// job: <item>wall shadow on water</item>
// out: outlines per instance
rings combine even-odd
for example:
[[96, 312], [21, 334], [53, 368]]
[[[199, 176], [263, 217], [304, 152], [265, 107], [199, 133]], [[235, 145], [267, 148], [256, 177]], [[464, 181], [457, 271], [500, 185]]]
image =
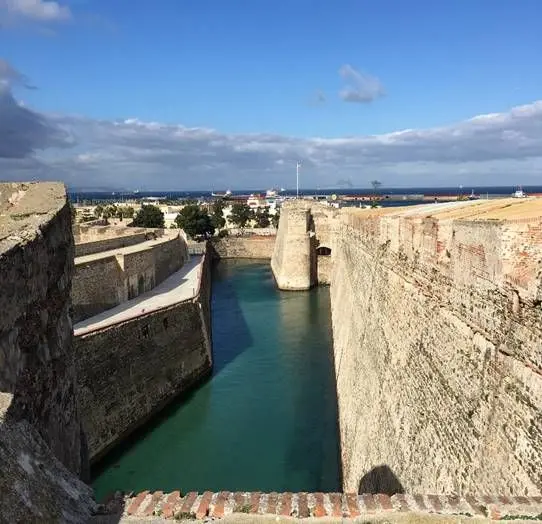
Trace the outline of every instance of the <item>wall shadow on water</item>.
[[398, 478], [390, 468], [386, 465], [380, 465], [371, 470], [361, 478], [358, 491], [359, 494], [386, 494], [390, 496], [404, 493], [404, 489]]
[[212, 281], [213, 289], [211, 303], [212, 333], [213, 343], [213, 375], [217, 374], [245, 350], [253, 345], [254, 341], [245, 319], [231, 275], [235, 273], [236, 266], [246, 265], [246, 261], [233, 259], [226, 262], [214, 262], [212, 269]]
[[296, 375], [297, 387], [293, 388], [291, 400], [294, 413], [293, 429], [297, 437], [291, 439], [286, 458], [286, 462], [291, 470], [297, 472], [308, 484], [296, 489], [296, 486], [289, 486], [288, 490], [305, 490], [329, 492], [340, 491], [341, 479], [338, 418], [332, 344], [329, 289], [320, 287], [308, 291], [294, 292], [281, 292], [280, 308], [284, 333], [294, 332], [294, 337], [291, 341], [284, 340], [285, 344], [293, 349], [290, 358], [297, 370]]
[[[227, 264], [213, 264], [212, 271], [211, 318], [212, 326], [213, 354], [213, 368], [211, 373], [194, 385], [189, 390], [173, 398], [167, 405], [118, 443], [102, 458], [91, 466], [91, 480], [93, 481], [110, 468], [115, 468], [122, 459], [123, 455], [135, 447], [169, 419], [176, 417], [180, 411], [186, 408], [197, 394], [199, 409], [191, 412], [191, 424], [194, 429], [205, 422], [207, 411], [206, 407], [210, 403], [211, 389], [206, 386], [212, 378], [222, 370], [245, 350], [252, 345], [253, 340], [240, 305], [237, 293], [230, 277], [236, 266], [235, 261], [228, 261]], [[153, 489], [152, 485], [147, 489]], [[219, 289], [219, 293], [214, 292]]]

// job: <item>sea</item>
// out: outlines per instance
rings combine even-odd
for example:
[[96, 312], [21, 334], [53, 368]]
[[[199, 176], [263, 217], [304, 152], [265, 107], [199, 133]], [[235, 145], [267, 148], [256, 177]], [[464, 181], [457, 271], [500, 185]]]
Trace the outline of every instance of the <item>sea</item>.
[[[379, 188], [377, 193], [383, 196], [388, 195], [392, 199], [384, 205], [421, 204], [420, 195], [437, 197], [441, 196], [460, 195], [468, 196], [473, 194], [482, 198], [496, 198], [510, 196], [517, 190], [517, 186], [485, 186], [455, 187], [433, 187]], [[72, 202], [91, 205], [100, 202], [129, 200], [147, 198], [151, 197], [169, 200], [185, 200], [189, 199], [206, 200], [212, 199], [212, 192], [208, 190], [196, 190], [194, 191], [142, 191], [138, 192], [126, 191], [69, 191], [69, 195]], [[325, 195], [330, 196], [334, 194], [340, 197], [346, 195], [367, 196], [376, 194], [372, 188], [341, 188], [317, 189], [299, 189], [299, 196]], [[256, 190], [239, 189], [230, 191], [233, 196], [256, 194], [265, 194], [266, 189]], [[542, 190], [542, 186], [522, 186], [523, 191], [527, 194], [541, 194]], [[296, 196], [296, 190], [287, 189], [278, 193], [281, 197], [291, 197]]]

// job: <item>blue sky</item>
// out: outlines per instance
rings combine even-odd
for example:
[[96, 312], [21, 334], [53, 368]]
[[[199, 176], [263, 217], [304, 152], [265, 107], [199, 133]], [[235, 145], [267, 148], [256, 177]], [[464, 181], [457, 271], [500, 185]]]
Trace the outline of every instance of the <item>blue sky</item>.
[[[11, 97], [10, 122], [24, 109], [40, 120], [41, 138], [18, 155], [0, 152], [0, 168], [11, 177], [62, 177], [70, 186], [182, 189], [286, 185], [297, 157], [304, 161], [306, 176], [322, 188], [344, 178], [361, 187], [377, 175], [387, 185], [429, 185], [542, 183], [542, 149], [535, 142], [542, 128], [542, 68], [539, 64], [542, 53], [542, 2], [535, 0], [455, 0], [451, 3], [432, 0], [185, 0], [78, 0], [54, 2], [35, 0], [0, 0], [0, 85], [4, 82], [4, 97]], [[12, 136], [8, 143], [16, 150], [15, 139], [31, 141], [29, 131]], [[491, 120], [469, 122], [473, 116], [500, 113]], [[0, 108], [0, 132], [9, 112]], [[24, 89], [25, 82], [37, 89]]]

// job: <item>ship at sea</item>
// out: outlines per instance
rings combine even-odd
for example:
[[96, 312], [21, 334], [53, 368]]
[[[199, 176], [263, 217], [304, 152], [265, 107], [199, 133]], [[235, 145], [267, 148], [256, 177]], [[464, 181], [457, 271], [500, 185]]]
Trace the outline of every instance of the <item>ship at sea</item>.
[[222, 192], [213, 192], [210, 194], [214, 197], [228, 197], [232, 195], [231, 189], [230, 191], [228, 188], [228, 190], [222, 193]]
[[519, 186], [515, 192], [511, 195], [515, 198], [526, 198], [527, 196], [527, 194], [523, 191], [522, 186]]

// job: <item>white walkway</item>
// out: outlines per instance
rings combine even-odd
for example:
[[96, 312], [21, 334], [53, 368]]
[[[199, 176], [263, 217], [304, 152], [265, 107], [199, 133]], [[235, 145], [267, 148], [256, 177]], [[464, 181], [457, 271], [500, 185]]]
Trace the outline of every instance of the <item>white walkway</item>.
[[91, 331], [134, 318], [143, 313], [147, 313], [194, 297], [198, 288], [202, 266], [202, 256], [192, 256], [190, 260], [178, 271], [173, 274], [160, 284], [150, 291], [144, 293], [135, 298], [80, 322], [74, 325], [74, 335], [81, 335]]

